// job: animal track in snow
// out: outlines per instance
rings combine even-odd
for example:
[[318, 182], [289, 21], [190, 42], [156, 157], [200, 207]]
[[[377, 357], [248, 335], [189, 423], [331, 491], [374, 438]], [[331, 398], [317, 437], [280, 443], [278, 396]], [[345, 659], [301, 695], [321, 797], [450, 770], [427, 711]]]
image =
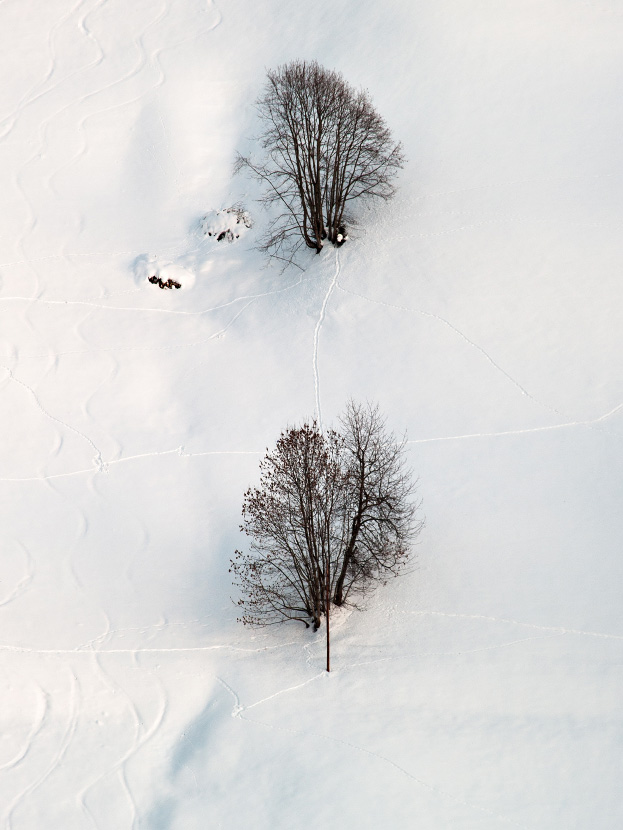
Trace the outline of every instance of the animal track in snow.
[[[406, 444], [424, 444], [448, 441], [521, 435], [572, 428], [583, 426], [590, 428], [603, 422], [623, 408], [623, 404], [620, 404], [608, 412], [593, 419], [578, 421], [569, 421], [564, 423], [523, 429], [508, 430], [493, 432], [475, 433], [408, 440]], [[615, 434], [607, 432], [610, 436]]]
[[[131, 312], [151, 314], [166, 314], [193, 317], [197, 317], [224, 309], [244, 301], [244, 307], [237, 312], [225, 326], [206, 338], [192, 342], [176, 343], [159, 347], [137, 346], [101, 347], [88, 345], [83, 337], [79, 338], [85, 342], [86, 349], [69, 349], [53, 353], [49, 351], [43, 352], [20, 352], [20, 359], [50, 358], [54, 359], [68, 355], [100, 352], [155, 351], [167, 351], [204, 344], [211, 340], [220, 339], [250, 305], [259, 300], [292, 290], [311, 278], [300, 277], [297, 281], [278, 289], [249, 295], [242, 295], [219, 305], [195, 311], [190, 311], [161, 308], [153, 308], [109, 306], [90, 300], [50, 300], [42, 298], [20, 297], [0, 297], [0, 301], [36, 302], [49, 305], [84, 305], [96, 310], [115, 312]], [[78, 323], [79, 327], [85, 322], [86, 316]], [[0, 357], [9, 358], [13, 354], [5, 354]]]
[[[99, 297], [73, 300], [59, 299], [50, 299], [37, 296], [26, 297], [14, 296], [0, 297], [0, 302], [19, 302], [66, 306], [77, 305], [83, 305], [104, 311], [121, 312], [151, 313], [178, 316], [197, 317], [217, 311], [246, 300], [257, 300], [283, 293], [299, 286], [303, 283], [309, 281], [310, 277], [301, 276], [298, 280], [283, 287], [269, 291], [239, 296], [220, 304], [197, 310], [184, 310], [153, 307], [104, 305], [101, 301], [117, 295], [138, 293], [141, 289], [137, 288], [115, 292]], [[36, 260], [28, 260], [33, 263]]]
[[248, 450], [210, 450], [199, 452], [188, 453], [181, 446], [173, 449], [146, 453], [123, 457], [107, 461], [102, 460], [98, 465], [92, 467], [53, 474], [42, 474], [37, 476], [11, 477], [0, 478], [1, 482], [38, 482], [87, 474], [100, 473], [108, 473], [110, 468], [116, 465], [147, 458], [153, 458], [158, 456], [175, 455], [185, 458], [231, 455], [263, 455], [262, 451]]
[[451, 619], [458, 619], [478, 621], [491, 622], [528, 628], [548, 633], [554, 635], [561, 635], [565, 634], [583, 636], [602, 639], [623, 641], [623, 635], [620, 635], [566, 628], [561, 626], [546, 626], [512, 619], [500, 618], [486, 615], [453, 613], [430, 610], [424, 610], [420, 611], [409, 611], [403, 613], [414, 616], [420, 616], [441, 617]]
[[395, 654], [349, 663], [345, 666], [350, 668], [415, 658], [444, 657], [458, 657], [490, 651], [497, 651], [531, 642], [550, 639], [565, 636], [565, 632], [556, 632], [539, 636], [525, 637], [491, 645], [448, 651], [422, 651], [402, 652]]
[[[95, 648], [94, 644], [114, 635], [118, 631], [110, 630], [84, 644], [74, 648], [56, 649], [43, 649], [30, 646], [24, 646], [0, 643], [0, 651], [22, 654], [66, 656], [85, 655], [132, 655], [137, 657], [143, 654], [202, 653], [214, 651], [230, 651], [234, 653], [251, 654], [274, 650], [280, 650], [292, 645], [297, 645], [299, 641], [288, 641], [274, 645], [267, 645], [256, 648], [243, 647], [226, 643], [219, 643], [210, 645], [194, 646], [123, 648]], [[142, 629], [120, 629], [121, 632], [137, 630]]]
[[[188, 452], [181, 446], [176, 448], [121, 457], [107, 461], [102, 460], [97, 466], [48, 475], [0, 478], [0, 482], [28, 482], [43, 481], [96, 473], [107, 473], [112, 466], [138, 460], [160, 456], [177, 455], [183, 458], [189, 458], [230, 455], [253, 455], [260, 456], [264, 452], [260, 450], [209, 450], [197, 452]], [[608, 412], [590, 421], [571, 422], [519, 430], [511, 430], [487, 433], [478, 433], [407, 440], [407, 445], [434, 443], [447, 441], [464, 440], [530, 434], [581, 426], [589, 427], [602, 422], [623, 408], [623, 403]]]
[[594, 419], [579, 421], [572, 419], [559, 409], [541, 401], [533, 395], [504, 369], [490, 354], [477, 343], [468, 337], [448, 320], [434, 313], [373, 299], [344, 287], [337, 282], [337, 287], [343, 292], [364, 300], [369, 303], [409, 313], [436, 320], [451, 330], [466, 343], [477, 351], [524, 396], [540, 407], [558, 416], [566, 419], [565, 423], [523, 430], [512, 430], [493, 433], [474, 434], [414, 440], [407, 443], [428, 443], [436, 441], [483, 437], [493, 437], [497, 436], [537, 432], [574, 426], [584, 426], [591, 427], [605, 420], [622, 408], [623, 404], [618, 405], [607, 413]]
[[508, 373], [480, 346], [469, 338], [453, 324], [441, 316], [434, 313], [395, 304], [380, 300], [376, 300], [343, 287], [338, 282], [338, 288], [343, 292], [354, 296], [373, 304], [414, 314], [431, 319], [437, 320], [447, 327], [457, 335], [470, 346], [480, 352], [487, 361], [499, 372], [505, 377], [520, 391], [523, 396], [527, 397], [536, 403], [560, 415], [559, 411], [538, 401], [520, 384]]

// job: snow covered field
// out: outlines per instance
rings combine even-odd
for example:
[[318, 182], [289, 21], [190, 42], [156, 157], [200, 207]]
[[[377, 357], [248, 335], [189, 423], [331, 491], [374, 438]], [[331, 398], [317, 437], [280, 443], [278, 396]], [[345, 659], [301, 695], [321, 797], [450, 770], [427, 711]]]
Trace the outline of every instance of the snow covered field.
[[[3, 183], [0, 230], [0, 827], [11, 830], [161, 830], [340, 828], [420, 828], [424, 830], [616, 830], [623, 826], [623, 510], [623, 161], [623, 8], [614, 0], [320, 0], [313, 4], [264, 0], [0, 0], [0, 163]], [[237, 544], [242, 493], [257, 478], [258, 460], [286, 424], [316, 415], [329, 426], [349, 398], [377, 400], [393, 429], [406, 431], [427, 519], [411, 573], [377, 592], [365, 613], [342, 614], [334, 629], [332, 674], [323, 671], [323, 638], [295, 626], [255, 632], [237, 625], [227, 564]], [[267, 267], [254, 247], [264, 221], [252, 183], [231, 173], [235, 150], [247, 151], [258, 128], [252, 106], [268, 68], [295, 58], [314, 58], [368, 90], [409, 157], [395, 201], [372, 211], [340, 252], [327, 248], [304, 272]], [[231, 244], [204, 235], [202, 220], [237, 203], [248, 209], [255, 224]], [[146, 279], [153, 271], [183, 287], [164, 291]]]

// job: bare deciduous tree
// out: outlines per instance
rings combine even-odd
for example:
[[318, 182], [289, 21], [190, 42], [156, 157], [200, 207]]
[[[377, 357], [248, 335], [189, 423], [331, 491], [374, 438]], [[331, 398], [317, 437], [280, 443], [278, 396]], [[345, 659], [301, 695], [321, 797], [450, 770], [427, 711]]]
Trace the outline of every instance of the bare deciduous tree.
[[268, 452], [260, 464], [260, 486], [248, 489], [244, 497], [242, 531], [252, 538], [249, 553], [236, 552], [231, 568], [243, 597], [237, 602], [243, 613], [242, 620], [245, 624], [264, 625], [291, 620], [299, 620], [318, 629], [325, 607], [327, 573], [336, 571], [330, 564], [339, 549], [335, 535], [343, 509], [342, 439], [335, 432], [321, 433], [316, 422], [286, 429], [281, 435], [273, 452]]
[[353, 89], [339, 73], [325, 69], [316, 62], [295, 61], [268, 72], [266, 89], [256, 104], [264, 128], [261, 138], [265, 159], [257, 162], [249, 157], [238, 156], [237, 169], [246, 168], [265, 185], [263, 200], [266, 206], [279, 206], [263, 240], [262, 249], [276, 258], [291, 262], [299, 249], [306, 246], [320, 252], [326, 239], [339, 245], [345, 240], [348, 207], [354, 200], [374, 198], [389, 199], [396, 192], [392, 181], [404, 162], [401, 144], [394, 141], [384, 120], [374, 109], [367, 91]]
[[273, 452], [268, 452], [260, 464], [260, 486], [248, 489], [244, 496], [242, 530], [251, 540], [249, 552], [236, 551], [230, 570], [242, 595], [238, 602], [244, 624], [265, 625], [295, 620], [318, 629], [324, 616], [327, 624], [327, 671], [329, 667], [329, 613], [331, 605], [353, 605], [377, 584], [399, 574], [408, 559], [412, 542], [422, 529], [423, 521], [418, 517], [419, 503], [415, 498], [415, 483], [406, 465], [405, 444], [389, 432], [376, 406], [349, 403], [341, 420], [341, 431], [321, 432], [316, 422], [283, 431]]
[[410, 544], [422, 529], [422, 521], [415, 519], [419, 504], [414, 500], [415, 484], [405, 458], [405, 439], [399, 440], [389, 432], [377, 406], [363, 405], [350, 401], [340, 421], [344, 443], [345, 511], [343, 518], [346, 533], [340, 557], [341, 566], [335, 585], [333, 602], [340, 606], [350, 598], [364, 595], [371, 585], [399, 573], [409, 556]]

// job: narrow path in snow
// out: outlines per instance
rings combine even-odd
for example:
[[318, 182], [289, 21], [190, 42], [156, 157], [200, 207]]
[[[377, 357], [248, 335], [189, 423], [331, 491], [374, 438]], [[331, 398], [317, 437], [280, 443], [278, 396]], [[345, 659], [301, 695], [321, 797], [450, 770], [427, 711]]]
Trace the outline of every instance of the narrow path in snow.
[[323, 301], [319, 318], [314, 331], [313, 348], [313, 360], [312, 358], [315, 392], [315, 402], [318, 425], [321, 431], [323, 430], [320, 396], [320, 385], [318, 365], [318, 348], [320, 332], [325, 318], [327, 306], [332, 293], [337, 284], [341, 268], [340, 266], [339, 249], [335, 248], [335, 270], [334, 275]]

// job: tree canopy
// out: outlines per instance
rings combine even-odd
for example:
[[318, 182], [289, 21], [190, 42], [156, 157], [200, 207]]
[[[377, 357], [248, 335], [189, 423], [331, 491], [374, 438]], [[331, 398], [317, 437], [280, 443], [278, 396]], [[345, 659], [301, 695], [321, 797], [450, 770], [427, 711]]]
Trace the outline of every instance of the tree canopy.
[[263, 129], [260, 139], [265, 156], [260, 161], [238, 155], [237, 168], [248, 168], [264, 185], [263, 202], [270, 207], [276, 207], [276, 212], [263, 239], [262, 248], [271, 255], [289, 262], [304, 245], [319, 252], [325, 240], [340, 245], [346, 237], [346, 227], [350, 218], [349, 206], [356, 200], [390, 199], [395, 191], [393, 180], [405, 161], [401, 145], [394, 140], [384, 120], [374, 109], [367, 91], [354, 89], [338, 72], [326, 69], [315, 61], [306, 62], [297, 60], [268, 72], [265, 90], [256, 104]]
[[244, 493], [242, 530], [251, 540], [248, 552], [237, 551], [230, 567], [241, 594], [238, 603], [244, 624], [266, 625], [295, 619], [318, 628], [331, 603], [357, 605], [370, 589], [401, 572], [410, 555], [411, 545], [422, 529], [415, 483], [406, 464], [405, 443], [389, 432], [376, 406], [349, 403], [340, 422], [340, 429], [322, 432], [315, 421], [282, 431], [275, 448], [260, 463], [260, 484]]

